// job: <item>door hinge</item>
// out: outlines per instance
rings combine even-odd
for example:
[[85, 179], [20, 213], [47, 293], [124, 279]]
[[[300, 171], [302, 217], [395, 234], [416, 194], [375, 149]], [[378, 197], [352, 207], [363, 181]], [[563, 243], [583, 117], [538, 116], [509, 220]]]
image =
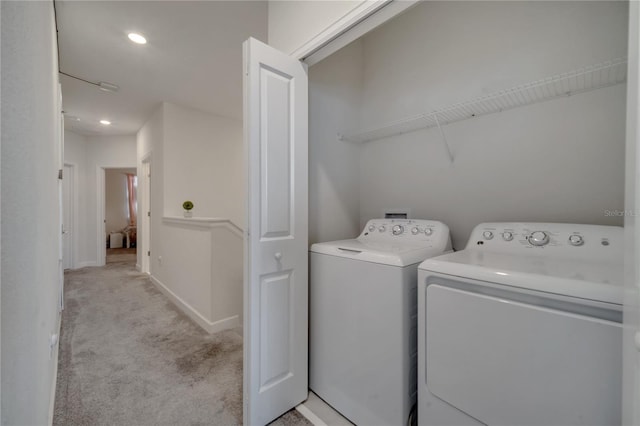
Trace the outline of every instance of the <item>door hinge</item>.
[[61, 180], [63, 179], [63, 169], [59, 169], [58, 174], [58, 179]]
[[149, 217], [151, 216], [151, 212], [149, 210], [147, 213], [148, 218]]
[[147, 251], [147, 256], [150, 256], [150, 251]]

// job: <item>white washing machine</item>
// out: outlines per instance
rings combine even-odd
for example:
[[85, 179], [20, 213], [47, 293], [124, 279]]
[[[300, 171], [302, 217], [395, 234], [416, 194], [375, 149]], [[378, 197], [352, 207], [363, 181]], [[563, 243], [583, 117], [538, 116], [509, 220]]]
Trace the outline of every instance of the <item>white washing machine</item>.
[[419, 314], [418, 421], [420, 425], [594, 425], [621, 425], [623, 258], [623, 231], [622, 227], [541, 223], [484, 223], [474, 229], [465, 250], [424, 261], [419, 268], [418, 297]]
[[425, 259], [451, 250], [449, 230], [445, 224], [435, 221], [399, 219], [379, 219], [369, 221], [357, 239], [315, 244], [311, 246], [310, 265], [309, 384], [314, 392], [352, 422], [359, 425], [405, 425], [416, 399], [417, 349], [417, 265]]

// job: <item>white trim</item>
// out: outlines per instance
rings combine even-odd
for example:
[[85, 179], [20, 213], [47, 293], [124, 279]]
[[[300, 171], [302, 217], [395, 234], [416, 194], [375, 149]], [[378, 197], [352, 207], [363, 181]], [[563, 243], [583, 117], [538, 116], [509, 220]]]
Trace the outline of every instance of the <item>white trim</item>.
[[138, 272], [142, 272], [141, 267], [141, 265], [137, 263], [136, 263], [135, 267]]
[[329, 426], [323, 421], [307, 407], [302, 403], [295, 407], [295, 408], [300, 414], [308, 420], [315, 426]]
[[151, 259], [147, 254], [151, 249], [151, 243], [152, 239], [151, 230], [151, 217], [146, 214], [151, 211], [152, 204], [151, 199], [151, 183], [152, 151], [150, 151], [142, 156], [138, 172], [138, 222], [137, 259], [140, 263], [140, 272], [151, 274]]
[[420, 2], [416, 0], [365, 0], [333, 24], [293, 52], [292, 56], [304, 61], [310, 66], [320, 61], [384, 23]]
[[225, 227], [232, 231], [233, 233], [242, 238], [244, 234], [242, 228], [229, 219], [225, 218], [209, 217], [195, 217], [189, 218], [170, 216], [164, 216], [162, 220], [164, 224], [173, 225], [180, 225], [195, 228], [206, 228]]
[[348, 12], [342, 17], [333, 23], [292, 52], [290, 55], [296, 58], [302, 60], [311, 55], [320, 48], [328, 44], [337, 37], [351, 28], [358, 23], [385, 6], [394, 0], [364, 0]]
[[96, 266], [104, 266], [106, 263], [106, 250], [105, 227], [105, 222], [104, 224], [105, 216], [105, 167], [98, 165], [96, 173], [96, 182], [97, 188], [96, 193], [97, 207], [97, 241]]
[[240, 326], [240, 320], [239, 315], [236, 315], [212, 322], [207, 319], [185, 301], [174, 293], [159, 280], [151, 274], [150, 278], [152, 282], [156, 287], [161, 292], [170, 299], [173, 304], [177, 306], [180, 310], [206, 331], [211, 334], [230, 329]]

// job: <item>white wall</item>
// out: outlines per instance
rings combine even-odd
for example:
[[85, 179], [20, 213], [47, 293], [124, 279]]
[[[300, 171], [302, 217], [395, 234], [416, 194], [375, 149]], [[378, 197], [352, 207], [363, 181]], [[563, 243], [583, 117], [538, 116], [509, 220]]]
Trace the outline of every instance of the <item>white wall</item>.
[[[86, 185], [87, 219], [87, 227], [81, 242], [85, 245], [84, 257], [81, 261], [90, 266], [94, 262], [101, 264], [105, 260], [97, 258], [102, 255], [97, 251], [98, 237], [97, 231], [98, 227], [97, 217], [98, 209], [98, 197], [97, 176], [99, 168], [136, 168], [136, 136], [88, 136], [87, 141]], [[106, 233], [101, 237], [101, 244], [106, 244]]]
[[[78, 177], [78, 217], [74, 225], [75, 231], [76, 251], [74, 268], [99, 265], [105, 259], [98, 259], [98, 224], [97, 220], [98, 198], [97, 177], [99, 168], [130, 168], [136, 171], [136, 136], [84, 136], [65, 130], [65, 162], [75, 164], [77, 169]], [[106, 235], [100, 239], [106, 243]]]
[[[87, 137], [65, 129], [64, 134], [64, 163], [73, 165], [75, 176], [74, 175], [75, 194], [73, 202], [77, 204], [73, 218], [73, 222], [71, 231], [73, 248], [73, 264], [70, 268], [75, 269], [86, 265], [86, 259], [84, 264], [81, 263], [81, 257], [85, 259], [89, 258], [87, 251], [86, 234], [88, 229], [87, 204], [87, 157]], [[91, 191], [96, 192], [91, 187]]]
[[134, 168], [119, 168], [117, 169], [106, 169], [105, 174], [105, 231], [107, 235], [113, 232], [118, 232], [129, 225], [129, 210], [128, 199], [127, 174], [131, 174], [136, 175], [138, 171]]
[[[449, 164], [437, 129], [430, 129], [362, 145], [360, 195], [361, 226], [367, 219], [380, 216], [385, 208], [409, 207], [413, 217], [443, 220], [452, 229], [455, 248], [463, 248], [473, 226], [484, 221], [551, 221], [622, 225], [621, 218], [605, 217], [604, 210], [623, 209], [624, 163], [625, 86], [613, 87], [461, 122], [443, 127], [455, 157], [454, 164]], [[365, 128], [448, 105], [583, 66], [625, 56], [627, 31], [627, 4], [623, 2], [428, 2], [420, 5], [364, 38], [364, 67], [361, 127]]]
[[164, 107], [164, 214], [170, 216], [183, 216], [182, 202], [190, 199], [194, 204], [193, 215], [200, 217], [220, 217], [229, 218], [238, 225], [243, 224], [243, 155], [242, 124], [240, 120], [226, 118], [165, 102]]
[[[154, 112], [152, 116], [138, 133], [138, 165], [140, 170], [143, 158], [151, 156], [151, 277], [155, 284], [182, 309], [209, 332], [238, 325], [242, 312], [242, 238], [227, 227], [193, 220], [184, 224], [162, 218], [170, 216], [182, 216], [182, 202], [188, 198], [195, 202], [194, 217], [223, 217], [242, 224], [243, 197], [242, 132], [240, 122], [163, 102]], [[140, 225], [138, 241], [142, 239]], [[144, 197], [139, 191], [139, 200]], [[139, 256], [146, 255], [139, 250]]]
[[1, 101], [2, 119], [1, 197], [2, 201], [1, 242], [2, 246], [1, 275], [1, 423], [7, 425], [41, 425], [49, 423], [55, 379], [57, 347], [50, 358], [49, 336], [59, 330], [58, 312], [60, 223], [57, 173], [60, 166], [59, 141], [58, 70], [53, 9], [51, 2], [0, 2], [1, 25], [2, 95]]
[[[137, 158], [138, 176], [142, 170], [142, 160], [147, 159], [150, 163], [150, 195], [148, 199], [151, 204], [147, 207], [152, 214], [149, 218], [141, 208], [142, 214], [139, 219], [138, 234], [138, 241], [143, 242], [144, 221], [151, 221], [149, 228], [152, 234], [159, 234], [160, 230], [163, 205], [163, 145], [164, 131], [163, 127], [164, 117], [164, 107], [161, 103], [137, 134]], [[147, 256], [146, 251], [150, 250], [154, 255], [158, 251], [159, 235], [151, 237], [151, 247], [143, 247], [137, 250], [137, 265], [143, 265], [142, 256]], [[144, 199], [144, 187], [139, 187], [138, 200]], [[153, 273], [154, 262], [149, 259], [150, 273]]]
[[363, 56], [362, 43], [358, 41], [343, 49], [309, 69], [309, 240], [310, 244], [317, 242], [353, 238], [359, 234], [359, 200], [358, 195], [359, 185], [360, 151], [359, 146], [338, 141], [335, 130], [349, 128], [359, 122], [362, 88]]
[[268, 3], [268, 41], [269, 45], [286, 53], [291, 53], [301, 47], [363, 2], [362, 0], [323, 1], [271, 0]]

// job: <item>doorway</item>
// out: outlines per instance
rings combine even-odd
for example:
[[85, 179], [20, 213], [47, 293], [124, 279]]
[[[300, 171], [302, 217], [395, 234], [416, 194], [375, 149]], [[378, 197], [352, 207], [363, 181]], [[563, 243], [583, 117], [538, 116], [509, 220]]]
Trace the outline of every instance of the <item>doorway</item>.
[[103, 208], [99, 211], [102, 215], [99, 228], [101, 228], [99, 243], [102, 247], [104, 255], [99, 257], [104, 264], [115, 262], [136, 262], [137, 232], [137, 168], [102, 168], [103, 175], [102, 194]]

